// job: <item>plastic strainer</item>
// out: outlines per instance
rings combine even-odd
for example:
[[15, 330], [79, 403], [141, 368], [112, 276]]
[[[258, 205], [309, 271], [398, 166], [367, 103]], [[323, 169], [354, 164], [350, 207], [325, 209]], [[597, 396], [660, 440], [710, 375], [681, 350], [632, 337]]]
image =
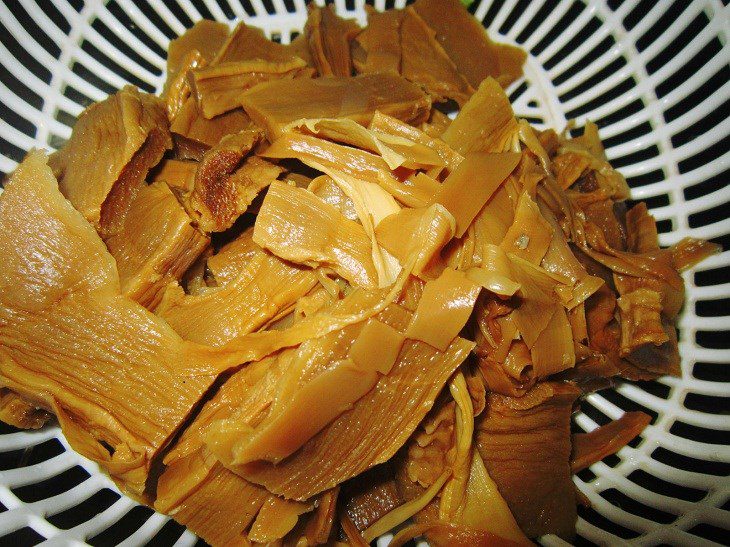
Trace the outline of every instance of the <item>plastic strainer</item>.
[[[562, 128], [570, 118], [580, 127], [587, 118], [597, 122], [610, 159], [627, 177], [635, 198], [646, 200], [658, 221], [661, 243], [667, 246], [686, 236], [714, 239], [727, 249], [730, 242], [730, 188], [727, 184], [730, 162], [730, 8], [717, 0], [600, 1], [496, 0], [473, 3], [470, 9], [496, 39], [522, 45], [529, 53], [524, 77], [508, 90], [516, 112], [535, 124]], [[636, 408], [655, 417], [640, 439], [576, 476], [575, 482], [593, 506], [580, 509], [577, 544], [695, 545], [730, 542], [730, 251], [726, 250], [685, 275], [688, 299], [679, 326], [683, 376], [646, 383], [623, 383], [614, 390], [589, 396], [575, 420], [578, 427], [587, 431]], [[192, 0], [162, 1], [7, 0], [0, 4], [0, 171], [9, 173], [30, 147], [56, 148], [69, 136], [74, 119], [84, 107], [130, 82], [149, 92], [161, 90], [167, 43], [200, 18], [251, 22], [285, 44], [302, 28], [307, 14], [303, 0]], [[0, 442], [0, 543], [26, 545], [46, 541], [56, 544], [192, 545], [197, 539], [174, 522], [123, 497], [93, 463], [72, 452], [56, 426], [29, 433], [2, 426]], [[336, 1], [339, 13], [365, 21], [362, 1]], [[564, 542], [548, 536], [541, 542], [555, 546]], [[376, 8], [393, 7], [391, 3], [377, 0]]]

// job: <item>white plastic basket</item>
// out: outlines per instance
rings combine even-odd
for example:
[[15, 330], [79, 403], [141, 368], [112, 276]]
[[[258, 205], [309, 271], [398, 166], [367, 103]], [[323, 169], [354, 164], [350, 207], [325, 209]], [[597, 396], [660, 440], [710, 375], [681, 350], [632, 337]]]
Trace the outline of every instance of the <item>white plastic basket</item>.
[[[563, 128], [568, 119], [597, 121], [611, 161], [629, 178], [634, 198], [647, 200], [659, 223], [661, 244], [670, 245], [686, 235], [716, 240], [727, 249], [730, 238], [728, 167], [730, 163], [730, 102], [730, 8], [716, 0], [588, 0], [484, 0], [470, 8], [496, 39], [520, 45], [529, 52], [524, 78], [509, 88], [515, 111], [535, 124]], [[639, 440], [575, 477], [576, 485], [592, 503], [592, 509], [581, 509], [577, 543], [660, 545], [692, 545], [729, 542], [730, 511], [730, 251], [724, 251], [685, 275], [688, 299], [679, 326], [683, 376], [650, 383], [624, 383], [612, 391], [589, 396], [575, 422], [588, 431], [630, 409], [642, 409], [656, 417]], [[303, 26], [307, 14], [303, 0], [114, 0], [107, 2], [87, 0], [5, 0], [0, 7], [0, 171], [8, 174], [30, 147], [56, 148], [69, 136], [74, 118], [88, 105], [130, 82], [150, 91], [159, 91], [164, 78], [165, 52], [170, 39], [201, 18], [251, 22], [286, 44]], [[2, 427], [0, 441], [0, 543], [26, 545], [46, 540], [53, 544], [122, 544], [193, 545], [197, 539], [174, 522], [119, 495], [112, 483], [93, 464], [71, 451], [56, 426], [29, 433]], [[362, 1], [336, 1], [339, 13], [365, 21]], [[552, 545], [565, 543], [549, 536], [541, 542]], [[376, 8], [392, 7], [391, 2], [376, 0]]]

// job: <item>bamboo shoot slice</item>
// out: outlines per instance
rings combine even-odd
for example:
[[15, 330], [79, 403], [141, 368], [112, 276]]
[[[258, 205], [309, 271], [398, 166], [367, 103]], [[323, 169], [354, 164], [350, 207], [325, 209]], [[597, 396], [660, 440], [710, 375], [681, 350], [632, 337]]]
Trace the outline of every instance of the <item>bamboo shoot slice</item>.
[[[456, 220], [456, 237], [462, 237], [473, 220], [484, 205], [514, 169], [517, 165], [521, 156], [517, 153], [502, 153], [498, 154], [484, 153], [470, 153], [448, 177], [435, 197], [435, 202], [439, 203], [451, 212]], [[463, 198], [469, 195], [469, 199]]]
[[405, 340], [404, 336], [392, 327], [372, 317], [365, 325], [350, 349], [349, 357], [357, 367], [363, 370], [369, 370], [374, 369], [381, 374], [388, 374], [395, 362]]
[[257, 217], [253, 237], [253, 241], [282, 258], [296, 263], [314, 266], [322, 264], [331, 267], [351, 283], [366, 287], [378, 286], [376, 270], [371, 259], [371, 240], [360, 225], [346, 218], [330, 204], [326, 203], [309, 191], [276, 182], [271, 185]]
[[378, 110], [409, 123], [418, 124], [428, 117], [431, 101], [417, 86], [395, 74], [367, 74], [351, 78], [338, 78], [299, 79], [291, 81], [274, 81], [261, 84], [243, 94], [241, 104], [251, 119], [266, 130], [268, 138], [272, 141], [281, 136], [283, 127], [301, 118], [350, 118], [363, 125], [367, 125]]
[[411, 339], [421, 340], [436, 348], [444, 351], [457, 336], [468, 320], [480, 291], [481, 287], [466, 277], [463, 273], [447, 268], [437, 280], [427, 282], [422, 296], [407, 332], [406, 336]]

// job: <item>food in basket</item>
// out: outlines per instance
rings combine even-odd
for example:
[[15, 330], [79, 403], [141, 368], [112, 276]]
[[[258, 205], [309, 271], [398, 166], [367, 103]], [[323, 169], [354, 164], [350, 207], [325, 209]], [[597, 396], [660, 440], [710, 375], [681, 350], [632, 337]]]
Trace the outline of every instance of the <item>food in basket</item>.
[[521, 544], [550, 532], [569, 539], [575, 531], [577, 495], [570, 476], [624, 446], [648, 425], [650, 417], [635, 411], [590, 433], [571, 434], [570, 419], [584, 394], [610, 386], [617, 377], [639, 380], [680, 373], [675, 322], [684, 300], [680, 272], [716, 250], [710, 243], [687, 239], [667, 249], [659, 248], [656, 224], [643, 203], [629, 207], [627, 182], [608, 163], [595, 125], [586, 123], [581, 136], [534, 128], [515, 116], [503, 88], [520, 77], [525, 52], [493, 41], [456, 0], [418, 0], [405, 10], [371, 11], [366, 29], [338, 17], [331, 8], [312, 7], [304, 33], [287, 46], [268, 41], [255, 27], [201, 21], [169, 46], [167, 81], [160, 98], [127, 87], [82, 113], [67, 144], [58, 152], [31, 151], [6, 182], [0, 202], [0, 419], [19, 428], [39, 428], [55, 416], [72, 448], [98, 463], [127, 495], [171, 516], [212, 544], [310, 545], [339, 542], [361, 545], [401, 525], [392, 545], [423, 535], [434, 545]]

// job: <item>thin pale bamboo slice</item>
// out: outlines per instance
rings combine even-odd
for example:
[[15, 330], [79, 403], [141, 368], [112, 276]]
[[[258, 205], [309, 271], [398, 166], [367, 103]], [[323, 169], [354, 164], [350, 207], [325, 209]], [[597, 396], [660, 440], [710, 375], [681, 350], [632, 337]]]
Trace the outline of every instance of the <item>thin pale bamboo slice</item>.
[[358, 73], [366, 73], [389, 72], [400, 75], [400, 64], [402, 52], [400, 42], [400, 28], [403, 11], [393, 9], [380, 12], [371, 7], [366, 5], [365, 8], [368, 14], [368, 25], [356, 37], [352, 45], [352, 58], [354, 66]]
[[320, 76], [332, 76], [347, 77], [351, 76], [353, 68], [350, 50], [350, 45], [355, 36], [360, 32], [360, 28], [355, 21], [338, 17], [332, 5], [320, 7], [311, 4], [309, 15], [304, 31], [314, 63]]
[[120, 232], [108, 238], [105, 243], [116, 262], [120, 278], [122, 293], [151, 310], [159, 303], [166, 284], [178, 281], [181, 277], [209, 244], [209, 238], [191, 225], [191, 220], [165, 183], [158, 182], [142, 187], [132, 203]]
[[442, 139], [462, 156], [469, 152], [479, 151], [486, 152], [503, 152], [512, 149], [512, 143], [518, 137], [519, 125], [515, 118], [508, 98], [494, 78], [486, 78], [479, 86], [477, 90], [462, 108], [456, 118], [442, 134]]
[[415, 85], [395, 74], [362, 74], [353, 78], [338, 78], [298, 79], [290, 81], [274, 81], [261, 84], [243, 94], [241, 101], [243, 108], [255, 123], [266, 130], [268, 139], [272, 142], [282, 134], [282, 128], [298, 119], [307, 118], [332, 118], [343, 117], [350, 118], [366, 126], [378, 110], [409, 123], [416, 125], [427, 119], [431, 104], [430, 98]]
[[364, 287], [378, 287], [378, 276], [372, 261], [370, 239], [360, 225], [346, 218], [336, 209], [307, 190], [292, 187], [277, 181], [270, 187], [257, 218], [253, 236], [254, 242], [284, 259], [297, 263], [312, 266], [324, 265], [332, 268], [340, 275], [352, 283]]
[[456, 0], [418, 0], [413, 7], [416, 11], [436, 33], [436, 38], [472, 87], [477, 88], [486, 77], [494, 77], [504, 87], [522, 75], [522, 68], [527, 56], [526, 52], [517, 47], [496, 43], [491, 40], [483, 26]]
[[286, 79], [311, 76], [312, 71], [306, 67], [305, 60], [295, 57], [288, 61], [275, 62], [252, 59], [219, 63], [214, 66], [201, 68], [190, 71], [189, 78], [193, 94], [200, 106], [204, 117], [209, 119], [234, 109], [240, 106], [240, 96], [247, 90], [260, 83], [277, 79]]
[[407, 7], [401, 23], [400, 36], [402, 53], [401, 60], [401, 73], [403, 77], [422, 86], [431, 96], [435, 102], [441, 102], [452, 99], [462, 106], [475, 90], [459, 72], [456, 66], [436, 39], [436, 33], [426, 23], [412, 7]]

